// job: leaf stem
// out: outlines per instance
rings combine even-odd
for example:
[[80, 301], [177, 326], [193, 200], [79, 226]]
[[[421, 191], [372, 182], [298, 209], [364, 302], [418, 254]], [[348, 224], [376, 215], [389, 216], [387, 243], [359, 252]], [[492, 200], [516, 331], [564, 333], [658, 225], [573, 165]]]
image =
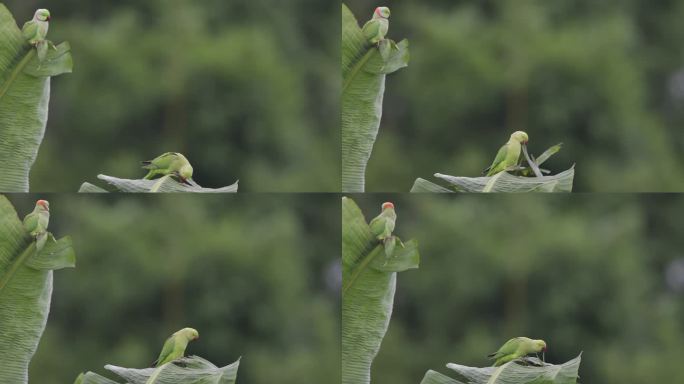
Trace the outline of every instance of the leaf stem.
[[384, 247], [379, 243], [362, 261], [359, 266], [355, 269], [346, 284], [344, 284], [342, 294], [344, 295], [348, 289], [352, 286], [355, 281], [366, 268], [370, 263], [380, 252]]
[[543, 177], [543, 176], [537, 164], [533, 161], [531, 159], [528, 153], [526, 145], [522, 145], [522, 149], [525, 157], [528, 163], [535, 174], [535, 176], [539, 178]]
[[15, 81], [19, 74], [23, 71], [26, 66], [31, 60], [35, 54], [36, 50], [31, 48], [28, 53], [24, 57], [15, 68], [10, 75], [10, 76], [0, 89], [0, 101], [8, 91], [13, 82]]
[[487, 183], [483, 189], [482, 193], [489, 193], [493, 191], [493, 189], [497, 182], [499, 178], [503, 177], [502, 176], [506, 171], [507, 170], [503, 170], [490, 178], [490, 179]]
[[145, 384], [154, 384], [164, 368], [170, 364], [171, 364], [171, 362], [167, 362], [169, 363], [164, 364], [156, 369], [154, 372], [146, 382]]
[[498, 368], [495, 372], [490, 378], [487, 382], [487, 384], [492, 384], [497, 383], [497, 381], [499, 377], [503, 371], [505, 367], [512, 363], [512, 361], [507, 363], [506, 363]]

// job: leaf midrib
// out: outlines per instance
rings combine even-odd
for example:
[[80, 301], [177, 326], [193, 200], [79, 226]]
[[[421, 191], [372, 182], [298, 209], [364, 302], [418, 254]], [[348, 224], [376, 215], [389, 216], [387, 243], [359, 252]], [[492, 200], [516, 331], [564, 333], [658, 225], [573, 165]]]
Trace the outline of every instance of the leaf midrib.
[[7, 80], [0, 89], [0, 101], [4, 97], [12, 85], [19, 75], [24, 70], [26, 66], [34, 56], [36, 51], [34, 49], [30, 49], [14, 69]]
[[146, 384], [154, 384], [161, 373], [165, 367], [173, 363], [169, 362], [157, 368], [154, 372], [146, 382]]
[[34, 253], [35, 247], [35, 242], [32, 242], [9, 267], [5, 274], [0, 277], [0, 296], [4, 289], [12, 278], [16, 273], [20, 267], [24, 265], [30, 256]]
[[348, 74], [345, 78], [343, 84], [342, 93], [344, 94], [349, 86], [353, 81], [366, 63], [370, 60], [370, 58], [374, 52], [374, 49], [369, 49], [364, 55], [350, 70]]
[[353, 284], [358, 278], [368, 267], [370, 263], [380, 252], [383, 247], [379, 244], [372, 250], [368, 254], [361, 262], [353, 271], [351, 276], [347, 283], [343, 286], [343, 290], [342, 292], [343, 296], [350, 289]]
[[509, 362], [499, 367], [495, 372], [490, 378], [487, 382], [487, 384], [494, 384], [497, 382], [498, 378], [501, 374], [506, 366], [507, 366], [513, 362]]

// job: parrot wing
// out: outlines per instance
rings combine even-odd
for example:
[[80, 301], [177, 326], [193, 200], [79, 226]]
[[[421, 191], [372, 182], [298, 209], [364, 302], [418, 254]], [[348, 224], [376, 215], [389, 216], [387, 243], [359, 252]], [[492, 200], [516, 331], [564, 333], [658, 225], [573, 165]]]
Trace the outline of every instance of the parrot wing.
[[30, 233], [34, 231], [37, 228], [38, 224], [38, 214], [36, 213], [31, 213], [27, 215], [26, 215], [23, 221], [24, 228]]
[[169, 357], [173, 352], [175, 348], [176, 342], [175, 337], [171, 335], [165, 342], [158, 358], [154, 363], [153, 361], [152, 367], [157, 367], [155, 366], [161, 365], [168, 362]]
[[167, 152], [157, 157], [152, 160], [142, 162], [143, 168], [150, 169], [163, 169], [168, 168], [173, 161], [177, 159], [178, 154], [174, 152]]
[[35, 37], [38, 31], [38, 26], [36, 22], [32, 21], [28, 21], [23, 25], [22, 32], [23, 37], [27, 40], [29, 40]]
[[377, 216], [370, 221], [369, 226], [371, 230], [371, 231], [374, 235], [375, 236], [379, 235], [382, 232], [384, 225], [381, 221], [383, 218], [382, 214], [378, 216]]
[[514, 338], [507, 341], [498, 351], [494, 353], [489, 355], [490, 358], [497, 359], [503, 356], [510, 355], [516, 352], [521, 342], [520, 337]]
[[376, 19], [372, 19], [367, 22], [363, 25], [362, 31], [367, 40], [371, 40], [376, 37], [379, 36], [380, 32], [381, 23], [377, 20]]
[[488, 174], [486, 175], [490, 177], [493, 173], [492, 172], [496, 173], [497, 169], [497, 168], [505, 159], [508, 152], [508, 143], [505, 143], [499, 150], [494, 160], [490, 166], [486, 169], [483, 171]]

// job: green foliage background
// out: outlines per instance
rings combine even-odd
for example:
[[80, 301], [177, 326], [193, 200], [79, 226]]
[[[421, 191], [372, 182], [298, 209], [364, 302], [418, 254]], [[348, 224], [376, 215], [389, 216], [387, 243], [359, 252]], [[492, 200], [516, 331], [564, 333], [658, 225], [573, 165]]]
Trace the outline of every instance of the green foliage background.
[[[340, 292], [339, 248], [341, 232], [339, 198], [310, 195], [297, 198], [273, 195], [190, 196], [186, 195], [148, 196], [80, 196], [54, 195], [40, 197], [49, 199], [51, 206], [50, 230], [57, 234], [70, 234], [79, 255], [76, 269], [61, 272], [55, 279], [52, 308], [45, 333], [30, 367], [30, 383], [59, 384], [72, 382], [80, 371], [90, 370], [103, 374], [105, 364], [143, 368], [155, 360], [166, 337], [182, 327], [191, 326], [199, 329], [200, 339], [189, 346], [188, 353], [201, 356], [222, 367], [242, 357], [238, 378], [240, 382], [261, 383], [319, 383], [340, 381]], [[12, 195], [10, 199], [21, 214], [30, 211], [38, 196]]]
[[[574, 191], [684, 191], [684, 134], [684, 91], [682, 65], [684, 54], [684, 3], [678, 0], [601, 2], [582, 0], [469, 1], [465, 0], [396, 0], [382, 4], [392, 8], [389, 38], [407, 38], [411, 43], [410, 67], [388, 78], [381, 129], [367, 172], [367, 191], [408, 191], [417, 177], [431, 178], [434, 173], [476, 177], [492, 160], [497, 150], [514, 130], [521, 129], [529, 132], [531, 153], [538, 153], [559, 142], [565, 142], [564, 149], [546, 165], [556, 174], [577, 162]], [[366, 0], [348, 0], [347, 4], [360, 20], [367, 21], [378, 2]]]
[[339, 146], [339, 4], [331, 1], [303, 0], [276, 2], [265, 0], [209, 0], [198, 2], [178, 0], [133, 1], [107, 0], [92, 2], [77, 0], [4, 0], [21, 26], [39, 6], [49, 8], [53, 14], [49, 39], [70, 42], [74, 58], [74, 74], [54, 79], [47, 133], [31, 175], [31, 191], [76, 191], [83, 181], [95, 181], [98, 173], [127, 178], [143, 177], [138, 163], [167, 151], [184, 152], [196, 168], [195, 180], [205, 187], [220, 187], [241, 179], [240, 191], [335, 191], [340, 189], [340, 171]]
[[[420, 243], [421, 269], [403, 273], [397, 288], [393, 317], [372, 371], [373, 383], [418, 384], [428, 368], [447, 373], [445, 363], [452, 362], [472, 366], [486, 366], [491, 362], [485, 357], [511, 337], [523, 335], [546, 340], [549, 346], [547, 361], [558, 364], [573, 358], [583, 351], [580, 375], [582, 382], [638, 384], [648, 382], [681, 382], [684, 378], [679, 366], [684, 350], [684, 285], [678, 291], [666, 283], [666, 270], [675, 259], [684, 264], [684, 222], [680, 219], [684, 208], [684, 197], [676, 195], [646, 195], [638, 197], [625, 195], [517, 196], [438, 196], [413, 195], [374, 197], [353, 196], [364, 212], [378, 212], [383, 201], [395, 201], [398, 217], [396, 235], [414, 238]], [[680, 265], [679, 280], [683, 279]]]

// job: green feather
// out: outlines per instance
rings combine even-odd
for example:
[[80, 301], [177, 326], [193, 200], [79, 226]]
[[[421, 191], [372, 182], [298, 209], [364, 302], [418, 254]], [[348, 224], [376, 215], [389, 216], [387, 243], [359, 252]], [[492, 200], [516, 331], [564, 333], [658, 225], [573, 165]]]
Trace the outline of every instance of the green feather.
[[370, 20], [363, 26], [362, 31], [365, 38], [372, 44], [376, 44], [384, 39], [388, 31], [389, 27], [389, 21], [386, 19], [379, 18], [375, 18]]

